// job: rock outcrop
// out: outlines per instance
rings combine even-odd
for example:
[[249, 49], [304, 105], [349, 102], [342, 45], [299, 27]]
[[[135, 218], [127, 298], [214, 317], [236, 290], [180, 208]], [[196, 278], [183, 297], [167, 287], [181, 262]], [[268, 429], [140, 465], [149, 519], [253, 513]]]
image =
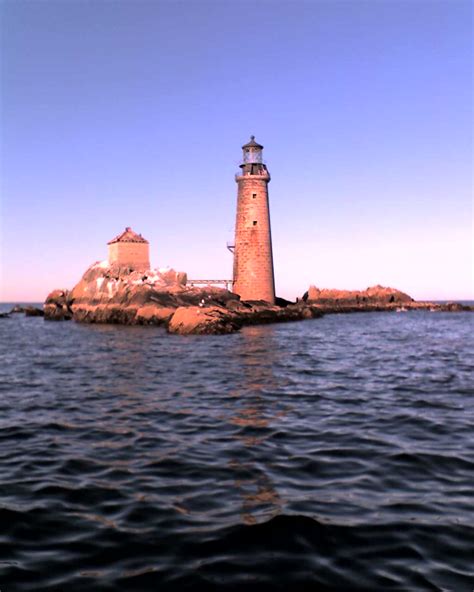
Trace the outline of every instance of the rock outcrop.
[[302, 300], [312, 307], [326, 314], [335, 313], [364, 312], [388, 312], [393, 311], [402, 312], [412, 310], [428, 310], [432, 312], [474, 312], [474, 307], [454, 302], [440, 303], [417, 301], [407, 294], [393, 288], [378, 285], [363, 291], [357, 291], [326, 289], [319, 289], [312, 285], [304, 295]]
[[[238, 300], [238, 296], [222, 289], [214, 288], [199, 289], [187, 286], [187, 274], [170, 269], [135, 271], [123, 267], [109, 266], [105, 261], [93, 265], [86, 271], [80, 281], [66, 296], [66, 303], [74, 320], [81, 322], [98, 323], [143, 324], [166, 325], [177, 309], [183, 306], [224, 306], [229, 299]], [[56, 292], [48, 296], [45, 307], [46, 318], [50, 318], [50, 310], [53, 314], [51, 318], [57, 318], [57, 312], [50, 306]], [[63, 308], [64, 302], [60, 300], [59, 305]]]
[[470, 312], [474, 311], [474, 306], [470, 305], [466, 305], [458, 302], [447, 302], [447, 303], [439, 305], [437, 306], [440, 306], [444, 312]]
[[310, 286], [305, 299], [308, 303], [331, 304], [337, 303], [347, 305], [363, 305], [368, 304], [381, 305], [392, 304], [399, 305], [415, 301], [412, 297], [396, 289], [378, 285], [368, 288], [364, 291], [357, 291], [330, 289], [320, 289], [314, 286]]
[[1, 313], [0, 314], [2, 318], [9, 318], [12, 314], [16, 315], [22, 313], [28, 317], [44, 317], [44, 310], [30, 305], [24, 307], [19, 305], [15, 305], [9, 312]]
[[169, 269], [140, 272], [108, 265], [105, 261], [91, 266], [72, 290], [56, 290], [47, 297], [44, 307], [45, 319], [52, 320], [72, 319], [86, 323], [151, 324], [165, 326], [170, 333], [185, 334], [223, 334], [233, 332], [246, 325], [299, 320], [321, 316], [321, 312], [303, 303], [291, 304], [285, 301], [285, 307], [269, 304], [262, 301], [241, 302], [239, 296], [224, 289], [211, 287], [197, 288], [187, 285], [186, 274]]
[[44, 304], [44, 317], [48, 320], [70, 320], [73, 316], [73, 312], [71, 308], [71, 303], [70, 292], [67, 290], [53, 290], [47, 297]]
[[32, 306], [29, 306], [25, 307], [24, 312], [25, 316], [30, 317], [43, 317], [44, 315], [44, 310]]
[[234, 332], [245, 326], [266, 324], [280, 322], [288, 322], [320, 317], [323, 313], [317, 308], [302, 304], [291, 304], [284, 307], [269, 304], [262, 301], [249, 301], [229, 300], [225, 306], [180, 307], [171, 318], [168, 327], [168, 332], [180, 334], [222, 334]]

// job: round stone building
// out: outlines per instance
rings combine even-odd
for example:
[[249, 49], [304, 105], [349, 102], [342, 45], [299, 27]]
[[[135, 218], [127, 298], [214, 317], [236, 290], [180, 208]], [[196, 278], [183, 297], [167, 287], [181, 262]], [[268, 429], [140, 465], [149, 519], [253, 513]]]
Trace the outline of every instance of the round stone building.
[[233, 273], [233, 291], [241, 296], [241, 300], [263, 300], [271, 303], [275, 303], [275, 289], [271, 233], [268, 190], [270, 175], [262, 159], [263, 146], [257, 143], [252, 135], [250, 141], [242, 147], [243, 153], [243, 161], [240, 167], [242, 171], [235, 176], [238, 187], [237, 210], [235, 233]]

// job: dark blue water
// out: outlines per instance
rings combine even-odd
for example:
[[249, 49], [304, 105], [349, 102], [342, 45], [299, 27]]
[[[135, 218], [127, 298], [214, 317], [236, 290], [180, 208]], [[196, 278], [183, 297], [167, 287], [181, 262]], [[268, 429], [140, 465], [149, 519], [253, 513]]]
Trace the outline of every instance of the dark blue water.
[[474, 453], [473, 320], [469, 313], [412, 312], [335, 315], [298, 323], [249, 328], [230, 336], [178, 337], [156, 328], [82, 325], [71, 323], [50, 323], [20, 315], [0, 320], [0, 586], [1, 592], [111, 590], [219, 590], [416, 590], [471, 591], [474, 587]]

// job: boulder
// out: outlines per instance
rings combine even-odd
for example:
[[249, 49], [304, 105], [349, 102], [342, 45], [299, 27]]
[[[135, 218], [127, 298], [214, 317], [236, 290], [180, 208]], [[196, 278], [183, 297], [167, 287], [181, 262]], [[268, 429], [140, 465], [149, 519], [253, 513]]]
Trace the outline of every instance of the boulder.
[[187, 282], [187, 274], [183, 272], [177, 272], [173, 269], [169, 268], [159, 269], [158, 271], [163, 282], [168, 285], [172, 285], [185, 286]]
[[137, 309], [135, 318], [136, 324], [149, 324], [158, 325], [162, 324], [167, 325], [176, 310], [175, 308], [163, 306], [160, 306], [154, 303], [150, 303]]
[[241, 328], [242, 323], [239, 320], [237, 315], [225, 309], [216, 306], [208, 307], [191, 306], [178, 308], [170, 320], [168, 327], [168, 332], [182, 335], [197, 334], [226, 334], [234, 332]]
[[44, 304], [44, 316], [46, 320], [70, 320], [73, 315], [71, 308], [71, 303], [70, 292], [67, 290], [53, 290], [47, 297]]

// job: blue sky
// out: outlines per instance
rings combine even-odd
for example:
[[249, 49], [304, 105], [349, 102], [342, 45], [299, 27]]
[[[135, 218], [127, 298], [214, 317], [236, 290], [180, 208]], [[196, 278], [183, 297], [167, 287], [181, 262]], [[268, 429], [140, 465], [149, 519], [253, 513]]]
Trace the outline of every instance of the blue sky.
[[377, 283], [396, 287], [418, 298], [473, 298], [472, 133], [472, 7], [468, 1], [219, 1], [7, 1], [2, 2], [1, 71], [1, 300], [42, 300], [52, 288], [72, 287], [91, 263], [106, 258], [106, 242], [129, 225], [150, 240], [152, 264], [186, 271], [190, 277], [231, 278], [232, 257], [224, 245], [233, 238], [237, 188], [234, 179], [243, 145], [252, 133], [265, 146], [264, 157], [271, 173], [270, 198], [277, 294], [294, 299], [312, 285], [331, 288], [363, 289]]

